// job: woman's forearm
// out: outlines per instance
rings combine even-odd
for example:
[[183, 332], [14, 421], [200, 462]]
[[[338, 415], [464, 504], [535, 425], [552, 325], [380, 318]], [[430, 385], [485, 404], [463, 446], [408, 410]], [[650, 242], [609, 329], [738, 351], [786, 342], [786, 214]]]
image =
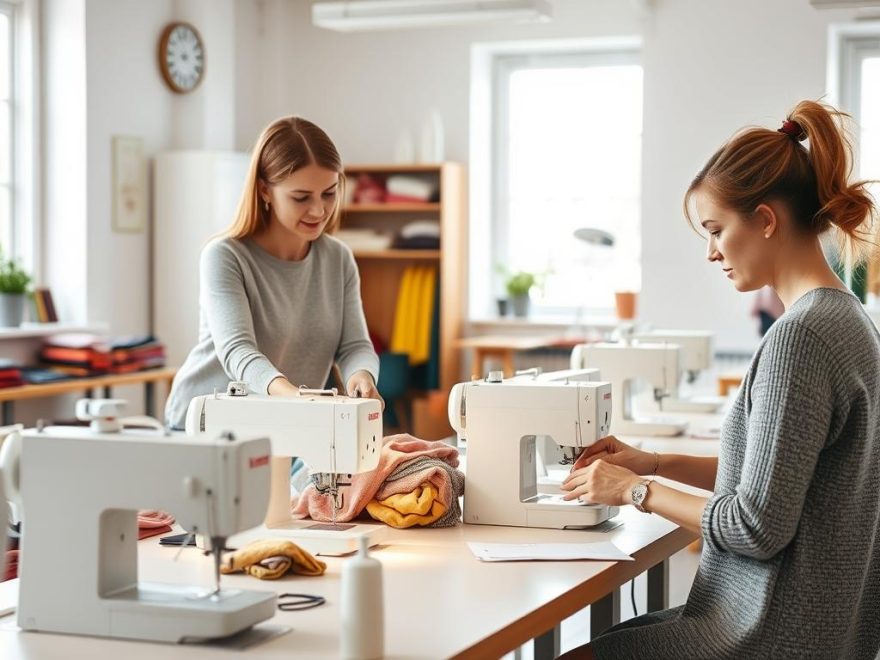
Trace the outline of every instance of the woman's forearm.
[[271, 381], [268, 387], [268, 394], [277, 396], [292, 395], [299, 395], [299, 389], [282, 376], [278, 376]]
[[672, 454], [659, 454], [659, 463], [657, 467], [657, 475], [702, 489], [713, 491], [717, 472], [718, 458], [711, 456], [699, 456]]
[[642, 505], [647, 511], [661, 516], [696, 534], [701, 535], [701, 527], [702, 515], [707, 502], [707, 498], [683, 492], [653, 480], [648, 487], [648, 493]]

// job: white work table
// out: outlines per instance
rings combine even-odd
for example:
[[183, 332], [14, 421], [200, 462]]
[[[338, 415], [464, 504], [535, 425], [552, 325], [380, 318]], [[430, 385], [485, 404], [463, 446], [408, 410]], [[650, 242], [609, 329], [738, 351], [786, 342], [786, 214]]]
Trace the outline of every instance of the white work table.
[[[389, 530], [387, 543], [373, 553], [383, 564], [385, 599], [385, 640], [386, 658], [499, 657], [536, 637], [535, 657], [551, 657], [558, 649], [559, 622], [591, 604], [592, 630], [598, 632], [618, 618], [617, 588], [649, 568], [649, 611], [666, 607], [668, 557], [695, 540], [692, 534], [657, 516], [644, 515], [626, 506], [621, 513], [624, 524], [607, 533], [465, 525], [444, 529]], [[236, 575], [222, 577], [225, 587], [325, 595], [327, 604], [306, 611], [280, 612], [269, 623], [291, 626], [292, 632], [247, 649], [250, 658], [330, 658], [339, 656], [339, 603], [341, 558], [324, 558], [329, 568], [322, 577], [288, 577], [274, 582]], [[152, 659], [156, 657], [233, 658], [228, 649], [199, 646], [181, 646], [18, 631], [13, 615], [0, 619], [0, 656], [5, 660], [55, 658], [99, 658]], [[581, 542], [612, 541], [636, 559], [631, 562], [572, 561], [568, 562], [510, 562], [486, 563], [475, 559], [465, 542]], [[172, 560], [178, 548], [160, 547], [156, 537], [139, 542], [140, 580], [188, 584], [211, 584], [211, 561], [194, 548], [185, 549], [176, 563]], [[76, 596], [59, 593], [58, 598], [69, 599], [71, 608], [76, 608]], [[59, 546], [59, 561], [64, 561], [63, 545]]]

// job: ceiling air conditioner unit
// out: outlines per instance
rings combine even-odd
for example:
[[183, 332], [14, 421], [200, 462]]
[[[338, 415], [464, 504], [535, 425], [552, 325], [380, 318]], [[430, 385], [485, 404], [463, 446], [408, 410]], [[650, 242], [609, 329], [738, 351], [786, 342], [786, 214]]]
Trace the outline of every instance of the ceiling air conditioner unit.
[[459, 25], [500, 21], [532, 22], [549, 20], [551, 13], [549, 0], [350, 0], [346, 1], [315, 2], [312, 7], [312, 21], [315, 26], [343, 32], [370, 30], [399, 29]]

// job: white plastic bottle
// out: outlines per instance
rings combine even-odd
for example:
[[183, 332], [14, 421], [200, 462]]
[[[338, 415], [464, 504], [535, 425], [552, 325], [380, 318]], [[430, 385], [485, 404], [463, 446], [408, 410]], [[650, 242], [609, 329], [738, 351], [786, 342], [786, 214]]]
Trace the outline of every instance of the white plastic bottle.
[[344, 563], [342, 569], [341, 592], [341, 656], [346, 659], [371, 660], [384, 657], [384, 606], [382, 572], [382, 563], [369, 555], [367, 537], [361, 537], [358, 554]]

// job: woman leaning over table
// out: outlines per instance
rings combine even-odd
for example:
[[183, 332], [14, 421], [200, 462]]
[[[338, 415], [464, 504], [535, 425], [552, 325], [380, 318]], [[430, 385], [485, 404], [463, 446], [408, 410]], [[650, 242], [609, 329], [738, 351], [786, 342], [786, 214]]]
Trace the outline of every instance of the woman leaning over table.
[[327, 134], [313, 123], [299, 117], [284, 117], [264, 129], [254, 151], [235, 221], [223, 236], [210, 242], [203, 250], [200, 262], [200, 337], [176, 376], [166, 408], [166, 419], [170, 427], [182, 430], [191, 398], [226, 389], [229, 380], [246, 382], [253, 392], [274, 395], [297, 395], [300, 386], [324, 387], [335, 360], [340, 366], [348, 395], [381, 399], [376, 389], [379, 362], [367, 332], [361, 299], [358, 269], [350, 249], [328, 233], [338, 224], [344, 179], [340, 155]]

